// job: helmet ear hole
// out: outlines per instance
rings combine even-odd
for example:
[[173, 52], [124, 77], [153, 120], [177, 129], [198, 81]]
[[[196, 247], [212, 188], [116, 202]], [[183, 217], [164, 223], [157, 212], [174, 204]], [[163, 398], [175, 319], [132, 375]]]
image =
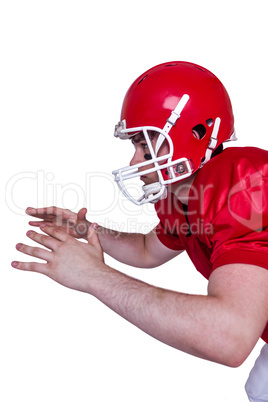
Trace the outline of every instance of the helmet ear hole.
[[212, 126], [214, 121], [213, 120], [211, 117], [210, 119], [208, 119], [207, 118], [206, 123], [210, 128]]
[[194, 127], [193, 126], [192, 132], [195, 138], [199, 139], [200, 140], [204, 137], [206, 133], [206, 129], [204, 125], [200, 124], [199, 124]]

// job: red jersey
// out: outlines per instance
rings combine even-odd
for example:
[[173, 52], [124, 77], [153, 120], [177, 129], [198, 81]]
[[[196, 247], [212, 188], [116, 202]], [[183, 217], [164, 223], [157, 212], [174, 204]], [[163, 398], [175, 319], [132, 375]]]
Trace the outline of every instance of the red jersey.
[[[213, 270], [225, 264], [242, 263], [256, 265], [268, 270], [268, 152], [260, 149], [251, 147], [239, 148], [228, 148], [208, 162], [197, 174], [191, 187], [187, 208], [170, 192], [168, 197], [155, 204], [156, 211], [160, 221], [155, 230], [159, 239], [166, 247], [175, 250], [186, 250], [197, 270], [208, 279]], [[262, 335], [263, 340], [268, 343], [268, 323]]]

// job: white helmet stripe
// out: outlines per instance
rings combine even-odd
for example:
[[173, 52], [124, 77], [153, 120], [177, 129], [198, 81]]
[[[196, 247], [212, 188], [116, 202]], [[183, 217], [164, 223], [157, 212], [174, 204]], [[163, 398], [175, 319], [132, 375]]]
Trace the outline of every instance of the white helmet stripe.
[[[180, 115], [185, 106], [190, 98], [188, 94], [184, 94], [173, 111], [171, 113], [170, 117], [168, 118], [163, 130], [166, 134], [168, 134], [171, 128], [175, 125], [176, 121], [180, 118]], [[159, 136], [156, 144], [155, 153], [157, 155], [159, 150], [165, 139], [163, 136]]]

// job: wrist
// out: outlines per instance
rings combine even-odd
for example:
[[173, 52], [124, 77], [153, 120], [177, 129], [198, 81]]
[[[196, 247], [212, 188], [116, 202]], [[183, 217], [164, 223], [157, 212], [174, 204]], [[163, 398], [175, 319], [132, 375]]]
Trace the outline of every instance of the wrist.
[[104, 299], [106, 294], [108, 296], [111, 291], [111, 280], [113, 273], [115, 270], [109, 266], [105, 264], [105, 262], [100, 261], [95, 264], [94, 274], [85, 279], [85, 282], [86, 290], [83, 290], [95, 297], [104, 302], [103, 297]]

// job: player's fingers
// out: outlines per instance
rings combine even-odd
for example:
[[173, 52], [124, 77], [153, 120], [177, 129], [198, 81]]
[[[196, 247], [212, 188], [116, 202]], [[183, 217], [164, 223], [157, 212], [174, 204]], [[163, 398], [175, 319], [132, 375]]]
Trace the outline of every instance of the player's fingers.
[[42, 219], [48, 220], [52, 220], [56, 217], [58, 216], [63, 218], [64, 219], [75, 219], [76, 215], [77, 214], [69, 210], [60, 208], [53, 206], [50, 207], [42, 208], [34, 208], [28, 207], [25, 212], [29, 215], [35, 217]]
[[54, 215], [52, 212], [51, 214], [52, 210], [51, 208], [34, 208], [28, 207], [25, 211], [26, 214], [30, 216], [42, 219], [46, 219], [46, 220], [50, 219], [51, 221], [54, 217]]
[[39, 227], [43, 224], [45, 223], [45, 224], [49, 226], [54, 226], [53, 223], [45, 221], [47, 222], [44, 222], [43, 220], [41, 221], [30, 221], [27, 223], [31, 226], [35, 227]]
[[63, 209], [53, 206], [49, 206], [51, 207], [36, 208], [28, 207], [25, 211], [28, 215], [35, 216], [40, 216], [55, 215], [63, 211]]
[[52, 257], [52, 253], [49, 251], [38, 247], [34, 247], [30, 246], [20, 243], [19, 242], [16, 246], [16, 249], [24, 254], [30, 255], [30, 256], [38, 258], [44, 260], [48, 262], [50, 261]]
[[52, 250], [55, 250], [59, 244], [59, 241], [54, 238], [53, 237], [38, 233], [35, 232], [30, 230], [30, 231], [27, 232], [27, 236], [31, 239], [40, 244]]
[[36, 272], [41, 273], [45, 275], [48, 275], [49, 273], [48, 268], [48, 264], [44, 263], [30, 262], [25, 262], [13, 261], [11, 264], [12, 267], [20, 270]]
[[55, 239], [59, 240], [60, 241], [67, 241], [67, 240], [72, 238], [70, 235], [63, 231], [59, 229], [54, 226], [46, 225], [47, 224], [42, 224], [41, 226], [40, 224], [40, 229], [47, 234]]

